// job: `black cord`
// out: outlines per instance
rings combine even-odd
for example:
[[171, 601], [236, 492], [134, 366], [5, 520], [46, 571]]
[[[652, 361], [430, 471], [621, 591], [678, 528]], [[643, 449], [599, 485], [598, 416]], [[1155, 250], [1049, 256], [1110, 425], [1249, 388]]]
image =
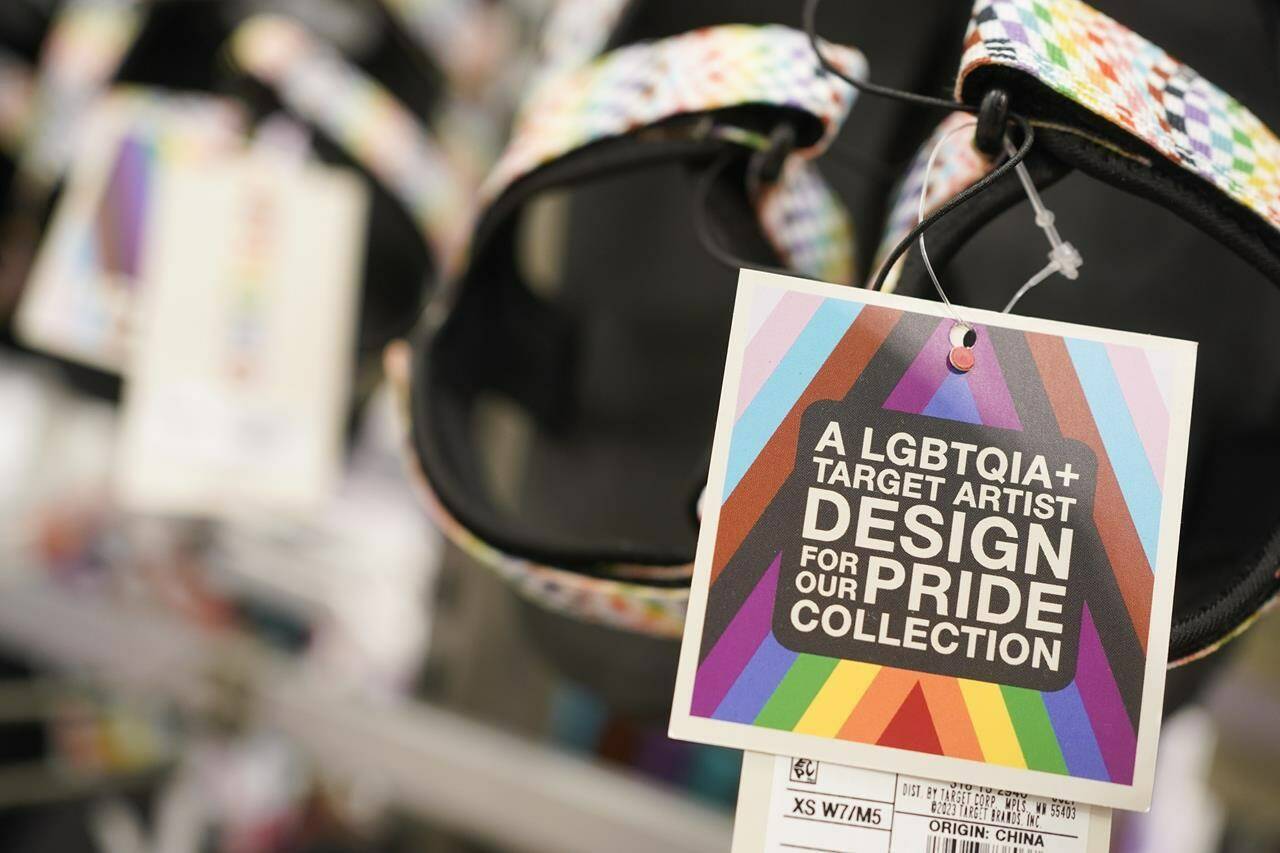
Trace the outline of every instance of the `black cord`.
[[979, 108], [957, 101], [904, 91], [853, 78], [828, 59], [822, 51], [816, 28], [817, 13], [822, 0], [807, 0], [803, 12], [803, 24], [812, 49], [823, 69], [841, 79], [860, 92], [934, 108], [972, 113], [977, 113]]
[[[1021, 144], [1002, 164], [979, 180], [953, 197], [922, 220], [905, 235], [883, 261], [869, 290], [881, 290], [892, 267], [911, 245], [949, 213], [978, 194], [1015, 169], [1028, 155], [1034, 140], [1034, 128], [1024, 117], [1010, 113], [1009, 120], [1018, 125], [1022, 135]], [[717, 157], [700, 177], [695, 196], [695, 226], [698, 238], [705, 250], [719, 262], [731, 268], [745, 268], [787, 275], [809, 277], [796, 271], [750, 262], [735, 255], [723, 247], [715, 237], [709, 214], [711, 192], [715, 182], [734, 159], [736, 152], [731, 150]]]
[[935, 224], [953, 210], [986, 189], [1010, 172], [1025, 159], [1029, 152], [1034, 138], [1034, 132], [1029, 122], [1020, 116], [1010, 114], [1010, 120], [1019, 125], [1023, 135], [1022, 143], [1001, 165], [978, 181], [956, 195], [920, 222], [905, 235], [884, 260], [879, 269], [870, 289], [880, 290], [895, 262], [924, 234]]
[[735, 150], [729, 150], [717, 157], [700, 176], [695, 192], [695, 228], [697, 236], [703, 247], [713, 258], [732, 269], [743, 268], [791, 276], [804, 275], [795, 271], [748, 261], [735, 255], [724, 247], [716, 237], [710, 218], [710, 198], [715, 183], [739, 153]]
[[[892, 250], [879, 268], [870, 289], [880, 290], [897, 260], [923, 235], [941, 219], [1012, 171], [1027, 157], [1034, 139], [1034, 131], [1029, 121], [1009, 111], [1007, 120], [1017, 125], [1022, 133], [1022, 141], [1014, 153], [987, 175], [953, 197], [918, 223]], [[854, 78], [828, 59], [822, 50], [816, 29], [817, 14], [822, 0], [806, 0], [803, 12], [803, 23], [810, 46], [821, 68], [839, 78], [859, 92], [935, 109], [976, 114], [981, 113], [981, 108], [959, 101], [904, 91]], [[716, 239], [709, 218], [709, 200], [712, 186], [734, 157], [733, 152], [727, 152], [714, 161], [702, 176], [697, 189], [697, 206], [695, 220], [698, 237], [706, 251], [719, 261], [731, 267], [741, 267], [793, 275], [795, 272], [746, 262], [725, 249]], [[866, 173], [871, 163], [855, 164], [834, 158], [831, 162]]]
[[[1026, 119], [1010, 112], [1007, 119], [1018, 125], [1022, 132], [1022, 141], [1017, 150], [998, 167], [978, 181], [953, 197], [915, 226], [893, 249], [879, 268], [870, 289], [880, 290], [896, 261], [923, 235], [934, 225], [952, 211], [987, 188], [1010, 172], [1025, 159], [1029, 152], [1034, 138], [1034, 131]], [[822, 0], [806, 0], [803, 15], [804, 27], [811, 47], [821, 67], [861, 92], [927, 107], [974, 114], [979, 114], [982, 108], [957, 101], [904, 91], [857, 79], [847, 74], [824, 55], [816, 30], [816, 18]]]

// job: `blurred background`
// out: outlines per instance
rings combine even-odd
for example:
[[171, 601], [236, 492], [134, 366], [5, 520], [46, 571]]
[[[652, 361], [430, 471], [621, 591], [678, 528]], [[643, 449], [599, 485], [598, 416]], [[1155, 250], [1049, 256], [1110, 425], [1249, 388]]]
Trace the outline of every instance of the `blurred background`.
[[[519, 93], [539, 60], [538, 39], [554, 0], [0, 0], [0, 850], [39, 853], [267, 853], [271, 851], [727, 851], [741, 759], [736, 752], [673, 742], [664, 736], [670, 686], [598, 671], [583, 648], [567, 649], [556, 620], [524, 603], [430, 529], [408, 476], [396, 373], [384, 371], [384, 349], [412, 328], [434, 278], [463, 241], [477, 185], [500, 149]], [[1224, 653], [1172, 675], [1154, 811], [1116, 817], [1114, 851], [1247, 851], [1280, 849], [1280, 624], [1266, 620]], [[518, 468], [520, 441], [495, 433], [492, 462], [499, 472]]]

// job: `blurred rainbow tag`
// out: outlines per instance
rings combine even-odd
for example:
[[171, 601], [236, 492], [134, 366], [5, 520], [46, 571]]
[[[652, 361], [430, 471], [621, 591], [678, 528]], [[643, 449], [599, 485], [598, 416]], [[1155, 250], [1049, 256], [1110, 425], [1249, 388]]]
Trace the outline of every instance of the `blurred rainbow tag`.
[[207, 164], [166, 169], [155, 187], [155, 233], [146, 250], [147, 286], [140, 308], [140, 332], [127, 375], [116, 480], [124, 506], [141, 512], [224, 517], [265, 512], [303, 515], [319, 508], [333, 495], [340, 472], [342, 437], [354, 364], [355, 321], [367, 215], [367, 189], [353, 173], [300, 162], [267, 149]]
[[733, 747], [1141, 811], [1149, 805], [1163, 694], [1195, 361], [1193, 343], [965, 308], [967, 370], [954, 365], [956, 320], [938, 303], [744, 270], [740, 279], [671, 724], [672, 736]]
[[18, 307], [15, 321], [18, 337], [33, 348], [114, 374], [123, 370], [132, 337], [134, 300], [144, 285], [143, 260], [155, 227], [154, 194], [159, 174], [169, 167], [200, 166], [240, 148], [244, 124], [242, 112], [229, 101], [207, 96], [180, 96], [143, 88], [119, 88], [104, 96], [87, 116], [65, 190], [59, 200]]

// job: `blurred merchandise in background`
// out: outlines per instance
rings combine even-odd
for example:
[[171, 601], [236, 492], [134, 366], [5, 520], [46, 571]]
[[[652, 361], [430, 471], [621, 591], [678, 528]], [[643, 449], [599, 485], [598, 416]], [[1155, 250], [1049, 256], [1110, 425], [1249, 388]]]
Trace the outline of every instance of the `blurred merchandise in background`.
[[382, 379], [382, 348], [411, 329], [449, 257], [465, 241], [474, 190], [500, 150], [515, 101], [537, 62], [545, 3], [472, 0], [226, 0], [15, 0], [0, 7], [0, 258], [4, 347], [0, 357], [0, 505], [3, 511], [0, 611], [0, 850], [110, 853], [311, 850], [604, 849], [605, 838], [630, 837], [620, 850], [724, 848], [738, 773], [736, 754], [667, 741], [661, 721], [630, 721], [554, 673], [522, 640], [517, 609], [504, 588], [442, 547], [405, 478], [401, 419]]
[[[405, 456], [405, 338], [462, 267], [484, 179], [505, 145], [517, 104], [531, 86], [595, 57], [625, 4], [609, 0], [0, 0], [0, 624], [0, 850], [43, 853], [272, 853], [276, 851], [726, 851], [741, 759], [736, 752], [671, 741], [665, 736], [675, 644], [572, 621], [530, 603], [431, 528]], [[1166, 726], [1155, 810], [1117, 823], [1114, 850], [1243, 851], [1279, 849], [1280, 662], [1273, 619], [1253, 632], [1206, 686], [1170, 699], [1182, 709]], [[485, 477], [513, 496], [531, 453], [528, 426], [506, 409], [485, 420]], [[542, 247], [563, 238], [567, 213], [550, 200], [522, 239]], [[882, 26], [903, 28], [929, 2], [889, 10]], [[534, 250], [531, 264], [553, 269], [562, 259]], [[799, 19], [798, 5], [779, 3], [778, 20]], [[872, 65], [895, 58], [864, 44]], [[888, 150], [901, 140], [877, 137], [867, 145]], [[535, 476], [558, 476], [544, 457]]]

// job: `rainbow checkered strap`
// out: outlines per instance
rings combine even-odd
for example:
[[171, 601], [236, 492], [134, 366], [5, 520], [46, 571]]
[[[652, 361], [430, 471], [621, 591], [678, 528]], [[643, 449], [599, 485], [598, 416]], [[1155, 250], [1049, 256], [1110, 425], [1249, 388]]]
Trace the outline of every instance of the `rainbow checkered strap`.
[[116, 72], [141, 29], [143, 14], [139, 0], [70, 0], [58, 13], [42, 48], [31, 103], [26, 109], [24, 127], [26, 142], [19, 164], [20, 171], [38, 193], [49, 193], [71, 162], [81, 123], [95, 100]]
[[518, 33], [517, 9], [510, 4], [498, 4], [477, 0], [381, 0], [391, 14], [439, 65], [449, 79], [452, 88], [469, 89], [484, 85], [492, 78], [515, 50]]
[[285, 106], [329, 136], [386, 188], [408, 210], [437, 259], [454, 254], [462, 242], [461, 228], [467, 224], [473, 180], [431, 137], [410, 111], [391, 93], [297, 23], [282, 16], [263, 14], [249, 19], [239, 26], [231, 42], [232, 55], [242, 69], [276, 91]]
[[604, 51], [611, 35], [632, 5], [634, 0], [555, 0], [543, 26], [539, 41], [539, 66], [537, 70], [538, 80], [587, 64]]
[[[796, 269], [831, 280], [848, 281], [852, 275], [852, 233], [847, 214], [811, 162], [833, 139], [853, 103], [853, 88], [818, 69], [805, 35], [786, 28], [730, 25], [705, 29], [661, 41], [625, 47], [584, 65], [568, 62], [540, 77], [533, 94], [521, 108], [510, 145], [484, 185], [481, 198], [491, 208], [515, 193], [523, 180], [571, 155], [605, 142], [637, 147], [686, 138], [697, 141], [711, 134], [729, 150], [737, 143], [752, 148], [763, 136], [725, 125], [721, 113], [741, 107], [771, 108], [795, 120], [800, 130], [797, 149], [785, 161], [777, 182], [759, 186], [752, 201], [763, 231], [786, 263]], [[604, 562], [589, 575], [512, 554], [483, 540], [446, 506], [417, 456], [412, 468], [430, 514], [452, 542], [512, 584], [521, 595], [546, 608], [605, 625], [658, 637], [678, 637], [685, 617], [692, 566]], [[833, 47], [828, 50], [853, 73], [865, 73], [865, 61], [856, 51]]]
[[[1280, 141], [1266, 126], [1235, 99], [1146, 39], [1078, 0], [977, 0], [968, 31], [957, 88], [958, 96], [975, 99], [993, 70], [1019, 71], [1103, 120], [1097, 129], [1130, 151], [1135, 138], [1181, 169], [1201, 179], [1280, 230]], [[1027, 109], [1026, 103], [1016, 102], [1015, 109]]]
[[[1046, 140], [1056, 133], [1069, 133], [1125, 157], [1136, 169], [1149, 165], [1151, 148], [1178, 169], [1207, 183], [1205, 191], [1226, 196], [1266, 223], [1268, 231], [1280, 230], [1280, 140], [1239, 102], [1144, 38], [1078, 0], [977, 0], [969, 27], [957, 90], [958, 96], [976, 101], [992, 73], [1019, 72], [1083, 109], [1094, 119], [1086, 128], [1032, 118]], [[972, 149], [971, 139], [959, 133], [948, 140], [936, 161], [925, 208], [930, 211], [985, 175], [992, 166]], [[947, 118], [915, 158], [893, 201], [878, 255], [881, 259], [914, 226], [926, 162], [934, 143], [954, 125], [972, 118], [960, 114]], [[885, 286], [893, 287], [900, 264]]]
[[[757, 213], [769, 239], [784, 261], [797, 270], [825, 280], [848, 283], [853, 275], [852, 230], [846, 211], [808, 161], [825, 150], [839, 130], [856, 96], [853, 88], [817, 67], [805, 34], [780, 26], [725, 25], [702, 29], [663, 40], [620, 48], [589, 64], [545, 77], [520, 109], [511, 142], [483, 186], [481, 199], [490, 203], [527, 174], [594, 143], [630, 137], [679, 117], [752, 106], [770, 106], [806, 117], [812, 129], [773, 188], [756, 196]], [[827, 53], [852, 74], [865, 74], [866, 60], [854, 49], [830, 46]]]

